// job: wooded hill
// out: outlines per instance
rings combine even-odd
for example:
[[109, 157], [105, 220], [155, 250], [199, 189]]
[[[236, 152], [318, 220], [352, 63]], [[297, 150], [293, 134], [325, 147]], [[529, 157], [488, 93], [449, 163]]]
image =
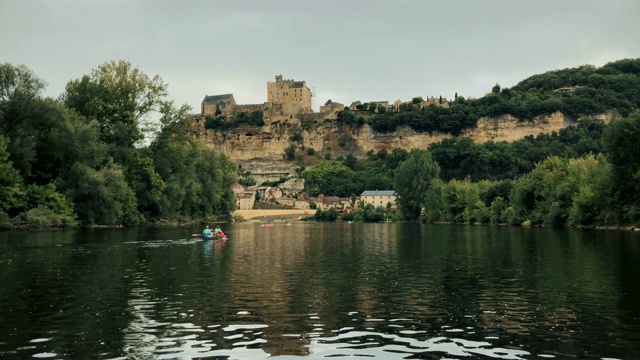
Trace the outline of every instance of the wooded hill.
[[[373, 129], [380, 132], [393, 132], [400, 126], [408, 126], [419, 132], [442, 132], [457, 135], [465, 128], [475, 128], [478, 119], [482, 117], [494, 117], [509, 114], [523, 121], [529, 120], [540, 115], [548, 115], [558, 111], [570, 117], [577, 118], [589, 115], [601, 114], [608, 111], [616, 111], [624, 118], [640, 106], [640, 59], [626, 59], [606, 64], [599, 68], [590, 65], [586, 65], [575, 68], [551, 71], [529, 77], [511, 88], [502, 88], [497, 84], [492, 88], [492, 92], [478, 99], [469, 99], [459, 96], [446, 107], [432, 105], [421, 109], [415, 104], [404, 105], [399, 112], [386, 112], [375, 115], [367, 121]], [[339, 120], [348, 123], [356, 123], [356, 115], [342, 115]]]

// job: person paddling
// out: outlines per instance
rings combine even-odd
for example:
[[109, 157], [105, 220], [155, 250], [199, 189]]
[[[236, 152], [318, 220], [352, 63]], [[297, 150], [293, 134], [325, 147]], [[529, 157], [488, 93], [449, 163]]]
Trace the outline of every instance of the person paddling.
[[213, 234], [212, 235], [212, 230], [210, 229], [208, 225], [207, 225], [205, 229], [203, 230], [202, 234], [203, 238], [211, 238]]

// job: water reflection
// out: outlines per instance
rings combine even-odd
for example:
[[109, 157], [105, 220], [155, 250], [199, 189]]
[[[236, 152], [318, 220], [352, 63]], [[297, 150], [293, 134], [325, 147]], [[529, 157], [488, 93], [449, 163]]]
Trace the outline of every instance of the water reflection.
[[320, 224], [296, 222], [290, 226], [263, 227], [250, 223], [227, 226], [228, 241], [202, 241], [189, 236], [200, 229], [170, 228], [109, 229], [50, 234], [0, 233], [0, 356], [4, 358], [117, 358], [121, 359], [228, 358], [233, 359], [359, 357], [386, 359], [425, 358], [481, 358], [514, 359], [584, 357], [632, 358], [640, 356], [640, 298], [638, 234], [623, 232], [601, 232], [470, 226], [425, 226], [409, 224]]

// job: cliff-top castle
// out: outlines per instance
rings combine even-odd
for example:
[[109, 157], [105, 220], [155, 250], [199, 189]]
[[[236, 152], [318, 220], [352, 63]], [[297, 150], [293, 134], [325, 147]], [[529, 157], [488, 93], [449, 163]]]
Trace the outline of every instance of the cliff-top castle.
[[[262, 104], [236, 104], [233, 94], [211, 95], [206, 95], [201, 104], [201, 113], [192, 115], [196, 120], [208, 117], [218, 117], [231, 118], [240, 113], [262, 112], [265, 126], [269, 126], [273, 123], [282, 123], [299, 124], [305, 119], [317, 120], [336, 119], [338, 112], [346, 108], [343, 104], [329, 100], [323, 105], [319, 107], [319, 112], [315, 114], [312, 108], [312, 101], [313, 95], [305, 81], [297, 81], [289, 79], [283, 79], [283, 75], [275, 75], [275, 82], [267, 81], [267, 101]], [[353, 111], [360, 110], [365, 105], [374, 105], [383, 107], [387, 110], [394, 111], [399, 111], [402, 104], [408, 104], [412, 101], [406, 102], [397, 99], [390, 108], [389, 101], [373, 101], [363, 104], [359, 101], [354, 102], [348, 108]], [[438, 98], [431, 97], [418, 104], [421, 108], [432, 104], [438, 106], [448, 107], [448, 102], [446, 98]]]
[[[276, 122], [300, 123], [303, 115], [313, 114], [312, 103], [313, 94], [304, 81], [298, 81], [287, 79], [283, 79], [282, 75], [275, 75], [275, 82], [267, 82], [267, 101], [262, 104], [237, 104], [232, 94], [212, 95], [206, 95], [201, 104], [201, 113], [193, 117], [220, 117], [231, 118], [242, 112], [249, 113], [259, 111], [263, 112], [263, 119], [266, 126]], [[344, 109], [344, 105], [332, 102], [331, 106], [322, 106], [319, 113], [331, 117], [331, 113], [339, 111]]]
[[[285, 150], [295, 146], [297, 155], [306, 154], [310, 148], [326, 157], [350, 154], [365, 156], [367, 152], [401, 148], [406, 150], [423, 149], [450, 136], [444, 133], [419, 133], [409, 128], [399, 128], [389, 133], [376, 133], [365, 123], [362, 127], [341, 128], [337, 122], [327, 120], [337, 120], [339, 112], [346, 109], [343, 104], [329, 100], [315, 113], [312, 108], [313, 95], [305, 81], [285, 80], [281, 75], [277, 75], [274, 82], [267, 82], [267, 101], [261, 104], [237, 104], [232, 94], [208, 95], [202, 100], [200, 113], [191, 115], [194, 126], [192, 135], [235, 160], [264, 159], [280, 160], [284, 158]], [[461, 136], [470, 137], [476, 142], [495, 141], [514, 141], [526, 136], [557, 131], [566, 126], [564, 114], [555, 113], [550, 115], [536, 117], [531, 121], [524, 123], [508, 114], [495, 118], [480, 118], [476, 128], [465, 130]], [[428, 106], [449, 107], [449, 101], [445, 98], [432, 96], [417, 103], [415, 98], [407, 102], [370, 101], [366, 103], [354, 102], [347, 108], [363, 117], [373, 116], [381, 107], [387, 111], [402, 111], [403, 105], [410, 104], [422, 108]], [[240, 126], [231, 131], [206, 128], [207, 118], [231, 119], [242, 113], [252, 113], [261, 112], [264, 125], [250, 125]], [[317, 124], [310, 127], [306, 124]]]

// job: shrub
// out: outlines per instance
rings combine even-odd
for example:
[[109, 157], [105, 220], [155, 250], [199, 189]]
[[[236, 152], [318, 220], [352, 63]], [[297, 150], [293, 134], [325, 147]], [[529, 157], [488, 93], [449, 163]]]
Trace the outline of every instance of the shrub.
[[48, 208], [41, 206], [36, 208], [29, 210], [23, 215], [24, 220], [30, 225], [34, 225], [48, 227], [70, 227], [78, 225], [74, 218], [67, 216], [62, 216], [55, 213]]
[[253, 186], [257, 183], [254, 177], [250, 176], [246, 177], [243, 177], [238, 180], [238, 181], [240, 185], [249, 186]]
[[2, 211], [0, 211], [0, 225], [5, 224], [8, 222], [9, 222], [9, 215]]
[[285, 149], [285, 156], [287, 160], [293, 160], [295, 157], [295, 153], [296, 149], [295, 145], [291, 145]]

